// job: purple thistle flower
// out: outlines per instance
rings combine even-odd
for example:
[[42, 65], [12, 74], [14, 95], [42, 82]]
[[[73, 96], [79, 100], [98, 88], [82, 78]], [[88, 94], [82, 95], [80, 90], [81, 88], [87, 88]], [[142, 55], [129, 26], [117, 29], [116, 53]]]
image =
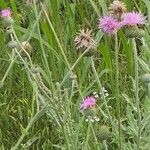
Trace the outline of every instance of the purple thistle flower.
[[118, 19], [116, 19], [111, 16], [106, 16], [102, 17], [99, 21], [99, 27], [104, 33], [111, 34], [115, 34], [120, 27], [120, 23], [116, 20]]
[[1, 12], [1, 17], [5, 18], [6, 17], [10, 17], [12, 13], [10, 9], [8, 7], [7, 9], [3, 9]]
[[86, 97], [82, 103], [80, 107], [81, 112], [82, 111], [86, 109], [90, 108], [96, 105], [96, 101], [94, 97], [90, 96], [91, 97]]
[[124, 13], [122, 16], [122, 20], [121, 25], [124, 26], [130, 26], [143, 25], [145, 22], [146, 17], [145, 17], [141, 14], [137, 12], [127, 12], [129, 13]]

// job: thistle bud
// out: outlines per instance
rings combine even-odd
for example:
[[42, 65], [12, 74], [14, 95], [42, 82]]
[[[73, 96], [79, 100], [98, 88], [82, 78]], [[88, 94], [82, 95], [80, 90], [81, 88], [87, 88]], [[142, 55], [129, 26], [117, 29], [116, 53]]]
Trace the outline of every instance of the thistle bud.
[[13, 30], [8, 28], [6, 31], [6, 35], [7, 33], [8, 35], [13, 33]]
[[83, 111], [83, 115], [88, 116], [86, 117], [91, 116], [95, 116], [97, 111], [96, 112], [96, 108], [94, 107], [93, 107], [89, 109], [86, 109]]
[[102, 125], [99, 129], [97, 133], [97, 137], [101, 142], [108, 139], [110, 137], [111, 133], [109, 130], [109, 127], [108, 127], [104, 125]]
[[12, 25], [14, 22], [13, 18], [9, 17], [7, 17], [3, 18], [3, 20], [4, 26], [8, 27]]
[[9, 48], [14, 49], [12, 48], [17, 48], [18, 47], [18, 43], [15, 41], [10, 41], [7, 45]]
[[145, 73], [142, 77], [142, 81], [146, 84], [149, 84], [150, 82], [150, 74], [148, 72], [146, 75]]
[[145, 33], [143, 29], [138, 28], [137, 26], [132, 26], [134, 27], [127, 27], [125, 31], [127, 37], [130, 38], [142, 38], [143, 37]]

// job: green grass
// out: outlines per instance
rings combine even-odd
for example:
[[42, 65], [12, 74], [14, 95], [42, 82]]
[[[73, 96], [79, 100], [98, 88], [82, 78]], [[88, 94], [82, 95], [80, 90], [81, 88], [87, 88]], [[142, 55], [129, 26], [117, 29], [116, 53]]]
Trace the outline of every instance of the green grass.
[[[98, 18], [108, 13], [108, 5], [113, 1], [109, 0], [46, 0], [37, 5], [33, 0], [33, 5], [29, 6], [22, 0], [18, 1], [14, 0], [7, 1], [1, 0], [0, 8], [3, 9], [8, 7], [12, 9], [13, 15], [15, 22], [12, 27], [13, 31], [11, 38], [7, 35], [1, 19], [0, 22], [0, 82], [0, 150], [8, 150], [6, 149], [16, 150], [20, 149], [27, 150], [58, 150], [119, 150], [149, 150], [150, 132], [150, 103], [149, 98], [150, 88], [142, 82], [141, 77], [146, 73], [150, 73], [150, 18], [150, 4], [149, 0], [123, 0], [129, 10], [135, 10], [140, 11], [147, 16], [147, 21], [144, 27], [145, 35], [140, 39], [132, 40], [126, 37], [124, 30], [119, 31], [117, 38], [103, 34], [98, 28]], [[85, 53], [77, 53], [74, 41], [76, 35], [82, 28], [89, 28], [93, 30], [94, 36], [97, 47], [97, 56], [83, 57]], [[96, 113], [100, 120], [99, 122], [86, 122], [86, 117], [80, 111], [80, 105], [84, 97], [85, 97], [96, 91], [102, 95], [97, 98], [96, 111], [86, 113]], [[25, 41], [29, 41], [33, 48], [32, 54], [26, 58], [21, 55], [18, 48], [10, 49], [6, 44], [13, 38], [19, 43]], [[106, 98], [101, 89], [105, 86], [108, 90], [109, 96]], [[104, 140], [101, 139], [105, 137], [110, 136]], [[141, 46], [138, 41], [142, 42]], [[109, 128], [109, 133], [106, 132]]]

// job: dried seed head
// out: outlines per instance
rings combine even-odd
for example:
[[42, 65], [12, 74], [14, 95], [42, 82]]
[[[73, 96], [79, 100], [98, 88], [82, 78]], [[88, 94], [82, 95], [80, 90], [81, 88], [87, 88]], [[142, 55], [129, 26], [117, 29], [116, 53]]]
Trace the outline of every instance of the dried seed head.
[[114, 0], [112, 4], [110, 4], [109, 9], [110, 13], [116, 15], [114, 14], [119, 14], [117, 13], [121, 14], [127, 11], [126, 5], [121, 1], [119, 0]]
[[21, 43], [21, 47], [26, 50], [27, 49], [32, 49], [32, 47], [29, 42], [25, 41]]
[[91, 48], [94, 48], [93, 43], [94, 45], [94, 38], [93, 40], [92, 30], [86, 29], [87, 30], [82, 29], [75, 38], [75, 45], [77, 49], [84, 48], [82, 49], [86, 49], [90, 47], [91, 45]]
[[21, 43], [21, 48], [26, 51], [22, 51], [21, 55], [22, 54], [24, 56], [28, 55], [25, 53], [28, 53], [30, 55], [32, 52], [32, 47], [29, 42], [25, 41]]

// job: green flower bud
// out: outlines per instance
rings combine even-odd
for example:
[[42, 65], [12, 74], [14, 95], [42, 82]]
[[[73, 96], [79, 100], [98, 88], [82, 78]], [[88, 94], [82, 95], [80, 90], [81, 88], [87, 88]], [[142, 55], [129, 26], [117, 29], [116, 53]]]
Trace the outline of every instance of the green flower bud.
[[11, 29], [7, 29], [6, 31], [6, 35], [7, 33], [8, 35], [13, 33], [13, 30]]
[[143, 37], [145, 33], [143, 29], [138, 29], [140, 28], [133, 26], [135, 27], [130, 27], [126, 28], [126, 32], [125, 30], [126, 34], [126, 36], [129, 38], [142, 38]]
[[110, 132], [108, 127], [104, 125], [102, 125], [99, 129], [97, 133], [97, 138], [101, 141], [107, 140], [110, 136], [111, 134], [111, 132]]
[[142, 80], [145, 84], [149, 84], [150, 82], [150, 74], [145, 74], [142, 76]]
[[11, 41], [6, 45], [10, 48], [13, 49], [13, 48], [17, 48], [18, 44], [16, 41]]
[[3, 22], [6, 27], [11, 26], [14, 22], [14, 20], [10, 17], [5, 17], [4, 19], [3, 17]]
[[88, 116], [95, 116], [96, 114], [96, 108], [94, 107], [91, 108], [83, 110], [83, 115]]

